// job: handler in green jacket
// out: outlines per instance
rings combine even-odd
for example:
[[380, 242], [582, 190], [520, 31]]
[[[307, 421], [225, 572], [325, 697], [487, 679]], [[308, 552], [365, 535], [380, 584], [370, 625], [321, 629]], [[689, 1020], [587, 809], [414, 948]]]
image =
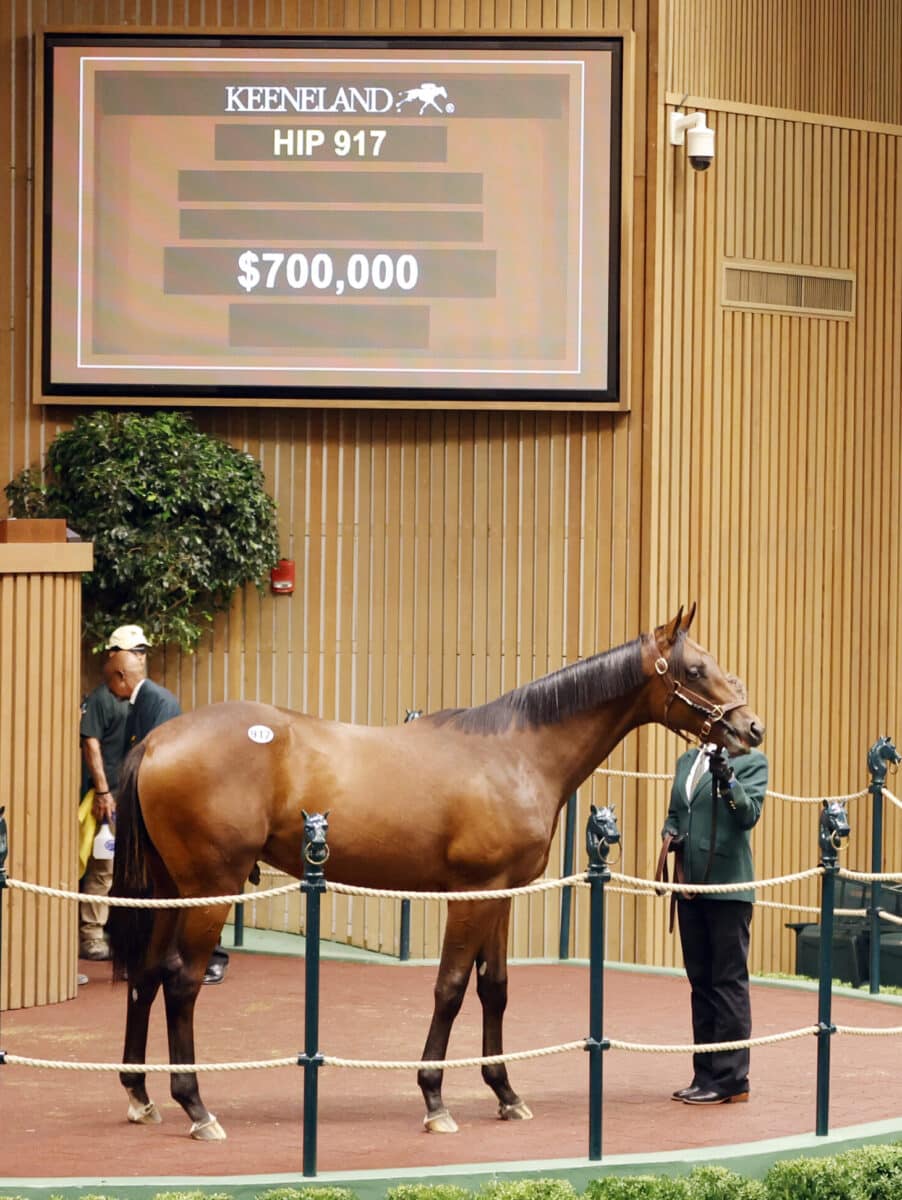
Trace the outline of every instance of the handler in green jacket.
[[[768, 760], [757, 750], [729, 759], [712, 744], [685, 753], [678, 759], [668, 814], [661, 836], [672, 836], [681, 855], [684, 883], [731, 884], [755, 879], [749, 833], [760, 817], [768, 781]], [[707, 893], [677, 898], [678, 923], [685, 967], [691, 987], [691, 1008], [694, 1044], [707, 1044], [749, 1039], [751, 1032], [748, 956], [754, 889], [717, 894]], [[695, 1052], [692, 1083], [674, 1093], [672, 1098], [689, 1104], [706, 1105], [747, 1101], [749, 1094], [749, 1050]]]

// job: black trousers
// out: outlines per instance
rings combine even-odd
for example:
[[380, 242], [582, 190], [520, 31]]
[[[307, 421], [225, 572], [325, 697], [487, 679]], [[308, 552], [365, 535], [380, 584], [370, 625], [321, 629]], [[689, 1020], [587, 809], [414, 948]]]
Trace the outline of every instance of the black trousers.
[[[692, 900], [678, 899], [677, 908], [680, 935], [686, 972], [691, 986], [691, 1010], [694, 1042], [698, 1044], [745, 1040], [751, 1036], [751, 1015], [747, 961], [753, 905], [744, 901], [696, 896]], [[693, 1084], [705, 1090], [713, 1090], [723, 1095], [734, 1095], [748, 1090], [749, 1050], [695, 1053]]]

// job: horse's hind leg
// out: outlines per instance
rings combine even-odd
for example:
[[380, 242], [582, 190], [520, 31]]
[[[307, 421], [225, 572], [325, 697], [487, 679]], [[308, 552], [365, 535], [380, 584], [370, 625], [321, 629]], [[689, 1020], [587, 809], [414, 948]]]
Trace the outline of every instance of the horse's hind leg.
[[[156, 915], [147, 956], [142, 966], [129, 970], [125, 1041], [122, 1062], [140, 1064], [145, 1062], [150, 1011], [162, 980], [163, 971], [161, 959], [175, 923], [175, 914], [161, 909]], [[128, 1119], [131, 1123], [154, 1124], [161, 1122], [160, 1112], [147, 1093], [145, 1071], [120, 1072], [120, 1080], [126, 1090], [129, 1102]]]
[[[449, 908], [439, 969], [434, 989], [434, 1011], [422, 1056], [425, 1062], [445, 1059], [452, 1026], [461, 1006], [479, 943], [481, 933], [474, 915], [477, 905], [466, 902], [454, 902]], [[437, 1068], [422, 1068], [418, 1073], [418, 1080], [426, 1105], [425, 1127], [429, 1132], [452, 1133], [457, 1131], [457, 1124], [445, 1107], [442, 1097], [443, 1070]]]
[[[170, 1062], [187, 1064], [195, 1062], [194, 1027], [194, 1009], [206, 967], [228, 911], [228, 905], [215, 908], [184, 909], [179, 925], [178, 939], [179, 957], [176, 969], [164, 976], [163, 984], [166, 1009]], [[190, 1136], [198, 1140], [222, 1140], [227, 1136], [216, 1117], [208, 1111], [201, 1099], [195, 1072], [174, 1072], [171, 1076], [170, 1094], [184, 1109], [192, 1122]]]
[[[493, 902], [494, 916], [489, 924], [483, 945], [477, 957], [477, 991], [483, 1010], [483, 1030], [482, 1055], [488, 1057], [503, 1054], [503, 1018], [507, 1003], [508, 988], [507, 973], [507, 944], [511, 900]], [[513, 1090], [509, 1081], [506, 1063], [483, 1065], [482, 1077], [495, 1093], [499, 1102], [499, 1118], [506, 1120], [527, 1120], [532, 1118], [532, 1112]]]

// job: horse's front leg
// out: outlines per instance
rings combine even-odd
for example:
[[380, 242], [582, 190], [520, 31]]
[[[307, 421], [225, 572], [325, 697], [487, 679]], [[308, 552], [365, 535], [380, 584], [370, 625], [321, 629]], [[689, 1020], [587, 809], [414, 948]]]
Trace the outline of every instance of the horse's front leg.
[[[473, 916], [479, 906], [465, 902], [455, 902], [449, 906], [440, 964], [434, 990], [434, 1011], [422, 1056], [423, 1061], [436, 1061], [445, 1059], [452, 1026], [462, 1003], [480, 939], [478, 922]], [[439, 1068], [420, 1068], [418, 1082], [426, 1104], [425, 1126], [428, 1132], [457, 1133], [458, 1126], [444, 1104], [442, 1097], [443, 1071]]]
[[[177, 940], [179, 955], [177, 969], [164, 976], [163, 982], [166, 1010], [170, 1062], [184, 1064], [195, 1062], [194, 1009], [210, 954], [216, 943], [228, 910], [227, 906], [212, 908], [182, 910]], [[226, 1135], [217, 1118], [207, 1110], [201, 1098], [195, 1072], [172, 1072], [170, 1089], [172, 1097], [183, 1107], [192, 1122], [189, 1136], [198, 1140], [224, 1140]]]
[[[487, 935], [477, 958], [477, 992], [482, 1006], [483, 1020], [482, 1055], [488, 1057], [503, 1054], [503, 1018], [507, 1003], [508, 990], [507, 971], [507, 947], [511, 900], [504, 900], [491, 904], [495, 915], [488, 925]], [[501, 1063], [482, 1066], [482, 1077], [498, 1097], [500, 1120], [527, 1120], [532, 1118], [532, 1112], [513, 1090], [509, 1081], [506, 1064]]]

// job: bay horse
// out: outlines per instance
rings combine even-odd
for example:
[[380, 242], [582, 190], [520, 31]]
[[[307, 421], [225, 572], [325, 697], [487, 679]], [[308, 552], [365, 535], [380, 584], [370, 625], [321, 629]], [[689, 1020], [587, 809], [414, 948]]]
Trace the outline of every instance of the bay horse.
[[[227, 702], [201, 708], [155, 728], [126, 760], [117, 801], [117, 839], [112, 896], [198, 897], [237, 894], [259, 861], [291, 875], [301, 874], [304, 813], [329, 810], [329, 881], [411, 891], [497, 890], [524, 886], [543, 874], [561, 809], [568, 798], [629, 731], [650, 721], [718, 744], [734, 755], [759, 745], [764, 734], [760, 719], [748, 708], [741, 683], [723, 672], [712, 655], [686, 636], [696, 606], [649, 634], [551, 673], [482, 706], [440, 711], [393, 727], [377, 728], [324, 720], [259, 703]], [[119, 1076], [129, 1098], [129, 1121], [156, 1124], [160, 1115], [147, 1093], [143, 1072], [150, 1008], [160, 986], [164, 992], [171, 1063], [194, 1063], [193, 1011], [209, 956], [228, 913], [228, 903], [202, 907], [152, 910], [112, 907], [109, 931], [115, 975], [129, 981], [123, 1061], [137, 1068]], [[507, 1001], [507, 946], [511, 899], [450, 903], [423, 1060], [442, 1061], [474, 964], [483, 1017], [482, 1056], [502, 1055], [502, 1021]], [[226, 1134], [201, 1101], [195, 1073], [173, 1072], [170, 1091], [192, 1120], [191, 1137], [210, 1141]], [[453, 1132], [458, 1128], [442, 1100], [443, 1071], [424, 1067], [417, 1077], [426, 1104], [425, 1127], [432, 1132]], [[504, 1120], [530, 1119], [532, 1113], [511, 1086], [504, 1063], [481, 1068]]]

